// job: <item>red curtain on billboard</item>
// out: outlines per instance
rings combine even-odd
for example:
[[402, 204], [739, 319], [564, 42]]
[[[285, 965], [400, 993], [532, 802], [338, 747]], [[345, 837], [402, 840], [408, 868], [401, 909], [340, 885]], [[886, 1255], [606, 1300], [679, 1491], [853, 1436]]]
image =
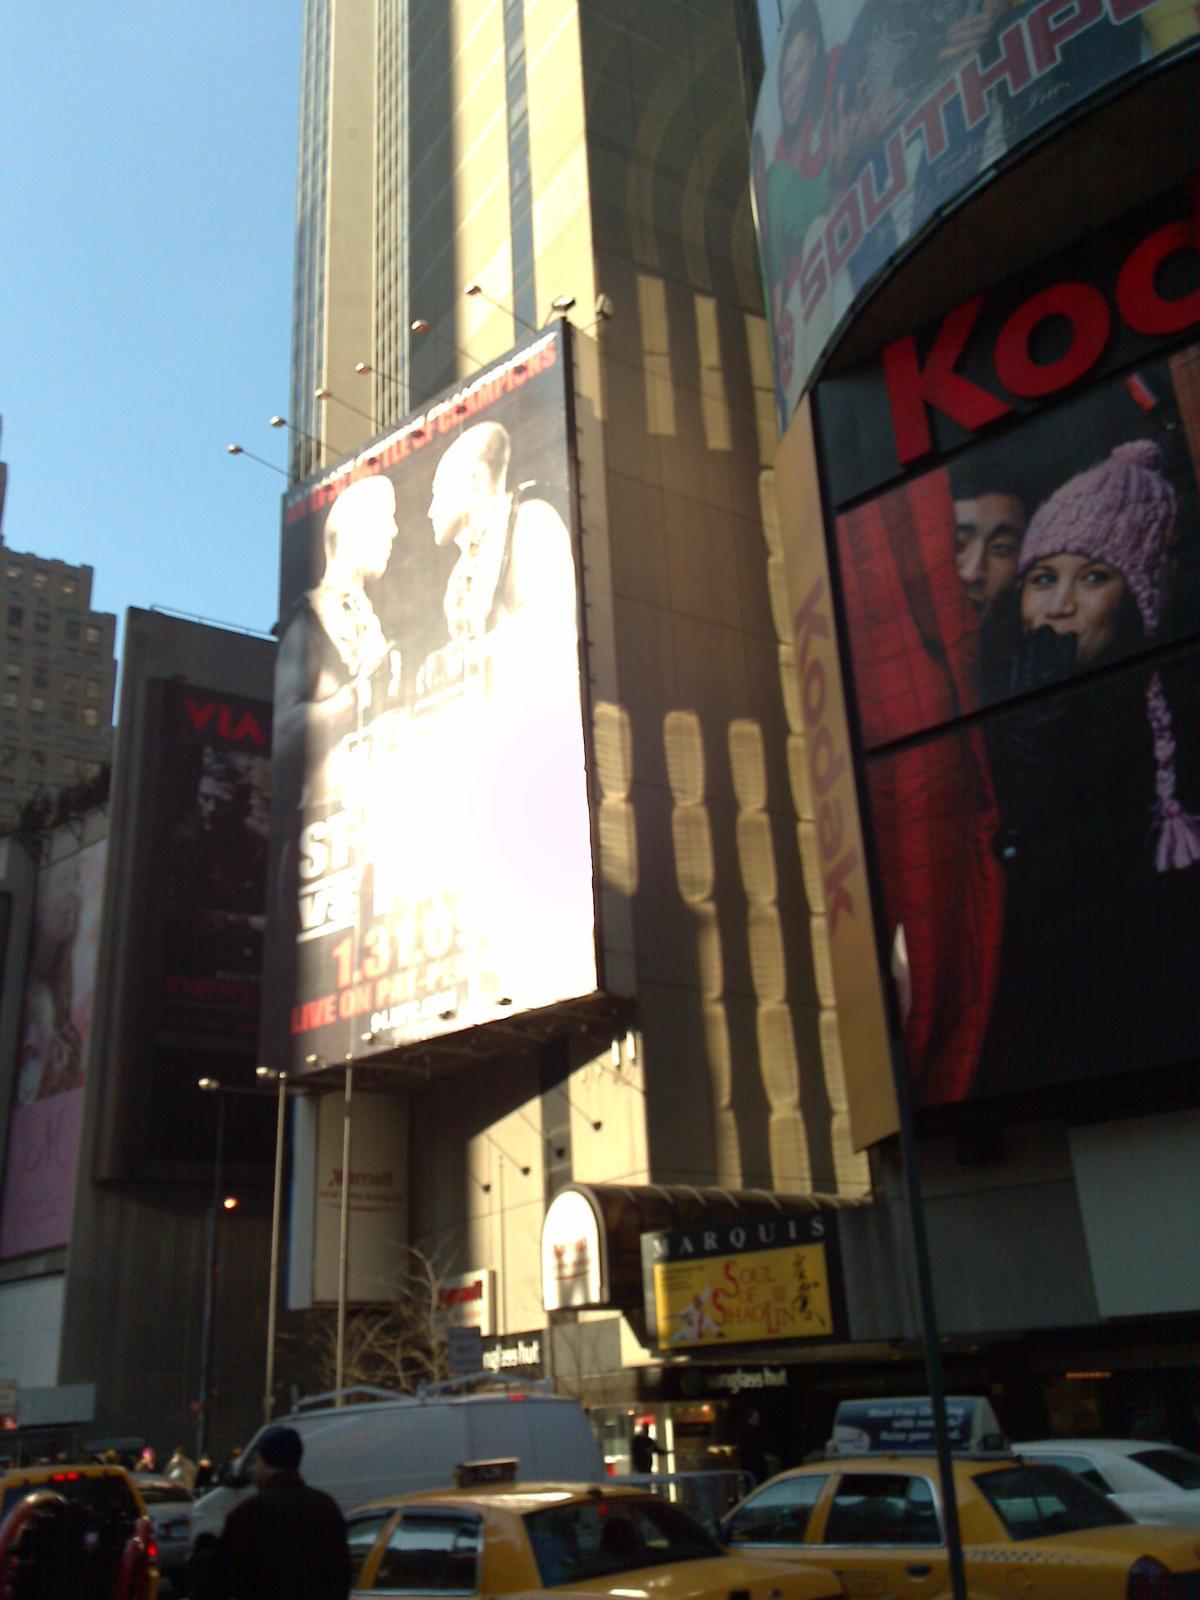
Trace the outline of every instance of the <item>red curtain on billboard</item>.
[[[997, 976], [1003, 911], [1002, 869], [991, 848], [999, 820], [980, 727], [955, 725], [977, 705], [977, 626], [954, 567], [954, 513], [945, 472], [937, 472], [838, 518], [838, 538], [860, 718], [868, 757], [868, 781], [888, 926], [903, 927], [911, 979], [905, 1033], [918, 1105], [963, 1100], [971, 1089], [990, 1015]], [[943, 729], [909, 746], [885, 752], [879, 749], [916, 732]]]

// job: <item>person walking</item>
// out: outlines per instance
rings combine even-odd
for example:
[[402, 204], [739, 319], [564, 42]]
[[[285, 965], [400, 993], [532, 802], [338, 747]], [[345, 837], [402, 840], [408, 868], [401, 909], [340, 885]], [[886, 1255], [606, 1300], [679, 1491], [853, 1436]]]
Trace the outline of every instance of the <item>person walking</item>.
[[631, 1461], [633, 1473], [642, 1475], [651, 1474], [655, 1471], [655, 1457], [668, 1454], [657, 1443], [647, 1424], [643, 1423], [638, 1425], [631, 1441]]
[[346, 1524], [336, 1502], [327, 1494], [306, 1484], [299, 1472], [304, 1443], [295, 1429], [279, 1425], [266, 1431], [259, 1443], [255, 1465], [256, 1493], [229, 1512], [221, 1539], [222, 1584], [231, 1600], [346, 1600], [352, 1579]]
[[180, 1483], [190, 1491], [196, 1487], [197, 1466], [187, 1455], [182, 1445], [176, 1445], [165, 1469], [165, 1475], [173, 1481]]

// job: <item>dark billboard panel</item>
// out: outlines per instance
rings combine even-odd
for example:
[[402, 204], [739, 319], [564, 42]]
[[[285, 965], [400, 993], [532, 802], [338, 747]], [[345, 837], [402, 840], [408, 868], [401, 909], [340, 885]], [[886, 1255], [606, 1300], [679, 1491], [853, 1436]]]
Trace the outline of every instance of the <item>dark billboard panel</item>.
[[270, 817], [271, 706], [180, 683], [162, 683], [156, 839], [157, 879], [165, 888], [159, 949], [163, 968], [157, 1008], [158, 1029], [194, 1042], [217, 1038], [254, 1043], [257, 1037], [265, 920], [267, 857]]
[[1189, 0], [887, 0], [794, 0], [773, 53], [756, 109], [752, 168], [753, 188], [782, 424], [786, 426], [825, 346], [891, 258], [934, 216], [988, 174], [1007, 154], [1102, 90], [1196, 37], [1200, 24]]
[[585, 758], [568, 425], [567, 346], [558, 329], [546, 332], [286, 498], [275, 713], [274, 881], [264, 1058], [296, 1068], [311, 1056], [330, 1063], [445, 1034], [595, 991], [597, 984], [591, 831]]
[[107, 843], [102, 839], [42, 869], [38, 881], [31, 957], [25, 991], [16, 1096], [9, 1123], [3, 1199], [0, 1208], [0, 1259], [63, 1246], [69, 1238], [76, 1177], [84, 1085], [91, 1032]]
[[1200, 944], [1200, 537], [1200, 345], [1146, 361], [836, 518], [836, 542], [882, 888], [919, 1104], [932, 1105], [1193, 1060], [1200, 1052], [1200, 1019], [1188, 973]]

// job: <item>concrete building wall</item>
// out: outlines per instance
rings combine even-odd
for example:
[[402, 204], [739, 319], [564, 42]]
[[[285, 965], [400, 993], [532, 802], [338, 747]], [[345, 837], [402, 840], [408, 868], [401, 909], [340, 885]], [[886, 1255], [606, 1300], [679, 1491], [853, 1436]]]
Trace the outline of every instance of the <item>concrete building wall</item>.
[[[824, 1058], [788, 749], [790, 679], [759, 502], [759, 472], [775, 441], [746, 176], [747, 126], [733, 8], [692, 0], [625, 8], [590, 0], [528, 0], [518, 7], [414, 3], [403, 40], [390, 24], [375, 36], [407, 54], [405, 74], [382, 62], [376, 81], [407, 100], [409, 173], [398, 175], [394, 150], [373, 152], [377, 207], [394, 208], [393, 184], [408, 178], [407, 310], [428, 323], [398, 367], [394, 336], [376, 316], [372, 361], [404, 380], [409, 404], [504, 352], [521, 334], [519, 135], [527, 125], [535, 325], [561, 296], [572, 305], [582, 586], [605, 987], [636, 1008], [611, 1034], [561, 1031], [427, 1087], [402, 1059], [396, 1079], [412, 1097], [413, 1238], [448, 1251], [457, 1271], [505, 1261], [504, 1318], [511, 1329], [541, 1324], [535, 1250], [541, 1215], [554, 1188], [573, 1177], [863, 1193], [868, 1168], [832, 1138], [838, 1064]], [[327, 303], [363, 296], [364, 265], [345, 236], [328, 268]], [[355, 158], [329, 177], [358, 215], [370, 160], [359, 135]], [[330, 327], [330, 388], [349, 396], [353, 362], [367, 357]], [[388, 269], [381, 246], [373, 262], [376, 307]], [[376, 126], [395, 126], [395, 110], [376, 103]], [[342, 149], [333, 101], [328, 148]], [[339, 40], [343, 6], [332, 5], [331, 39]], [[376, 413], [389, 405], [377, 373]], [[360, 38], [358, 71], [371, 55]]]
[[38, 794], [49, 796], [95, 776], [111, 756], [115, 669], [114, 654], [115, 616], [91, 610], [92, 568], [3, 548], [0, 552], [0, 574], [4, 580], [3, 630], [0, 634], [0, 828], [13, 826], [24, 804]]
[[[213, 1167], [206, 1161], [188, 1176], [150, 1181], [146, 1167], [131, 1172], [116, 1159], [147, 1115], [145, 1040], [128, 1002], [139, 960], [137, 907], [155, 888], [135, 872], [138, 844], [151, 813], [154, 754], [145, 704], [150, 679], [176, 677], [228, 695], [270, 699], [274, 643], [136, 609], [127, 615], [122, 705], [110, 811], [109, 854], [92, 1057], [84, 1104], [80, 1173], [68, 1258], [59, 1381], [96, 1383], [96, 1436], [142, 1434], [157, 1445], [194, 1444], [205, 1280], [205, 1218], [212, 1199]], [[250, 1155], [226, 1167], [227, 1187], [238, 1197], [238, 1209], [218, 1217], [214, 1303], [213, 1372], [207, 1444], [228, 1451], [260, 1417], [265, 1348], [273, 1122], [270, 1106], [232, 1100], [227, 1108], [230, 1146]], [[213, 1126], [214, 1106], [196, 1089], [195, 1116]], [[154, 1129], [146, 1128], [147, 1165], [154, 1163]]]

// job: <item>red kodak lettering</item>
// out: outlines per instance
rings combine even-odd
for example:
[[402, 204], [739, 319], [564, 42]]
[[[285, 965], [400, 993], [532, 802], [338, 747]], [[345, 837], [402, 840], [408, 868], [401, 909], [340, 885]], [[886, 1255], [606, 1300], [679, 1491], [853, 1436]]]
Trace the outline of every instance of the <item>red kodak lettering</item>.
[[1156, 273], [1168, 257], [1181, 250], [1200, 251], [1200, 217], [1194, 216], [1167, 225], [1154, 231], [1133, 250], [1123, 265], [1117, 282], [1116, 295], [1118, 309], [1125, 322], [1137, 333], [1155, 336], [1168, 335], [1183, 331], [1200, 321], [1200, 289], [1174, 300], [1166, 300], [1159, 294], [1156, 284]]
[[965, 428], [973, 431], [1010, 413], [1011, 406], [954, 370], [980, 314], [985, 297], [981, 294], [959, 306], [945, 318], [923, 367], [919, 360], [914, 336], [908, 334], [884, 348], [882, 359], [899, 464], [903, 465], [932, 452], [933, 444], [926, 407], [934, 407]]

